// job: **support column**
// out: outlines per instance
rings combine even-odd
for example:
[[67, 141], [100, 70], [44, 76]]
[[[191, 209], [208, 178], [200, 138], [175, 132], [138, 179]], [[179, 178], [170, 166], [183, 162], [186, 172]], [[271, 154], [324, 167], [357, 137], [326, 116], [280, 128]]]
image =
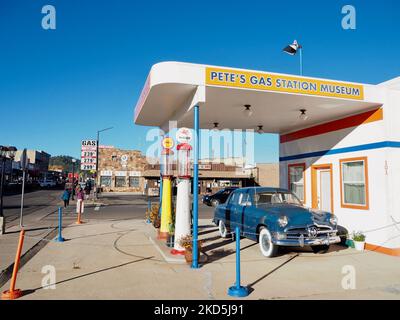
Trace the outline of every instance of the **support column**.
[[179, 239], [191, 233], [190, 226], [190, 196], [190, 179], [180, 179], [179, 178], [177, 188], [176, 212], [175, 225], [175, 235], [174, 233], [175, 240], [174, 245], [174, 249], [171, 250], [171, 254], [184, 254], [186, 249], [179, 245]]
[[172, 223], [172, 206], [171, 183], [171, 177], [163, 177], [162, 199], [161, 214], [161, 223], [160, 230], [159, 239], [167, 239], [169, 232], [170, 223]]
[[193, 248], [192, 255], [193, 253], [192, 262], [192, 268], [199, 268], [198, 263], [198, 174], [199, 146], [200, 129], [199, 128], [199, 106], [195, 104], [194, 109], [194, 156], [193, 187]]

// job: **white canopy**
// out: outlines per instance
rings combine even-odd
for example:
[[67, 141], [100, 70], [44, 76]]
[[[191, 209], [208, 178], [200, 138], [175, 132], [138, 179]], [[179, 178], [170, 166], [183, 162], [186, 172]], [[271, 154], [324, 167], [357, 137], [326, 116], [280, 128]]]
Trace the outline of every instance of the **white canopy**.
[[[213, 123], [218, 122], [220, 129], [226, 128], [233, 129], [256, 129], [261, 124], [265, 132], [276, 133], [286, 133], [314, 125], [377, 108], [383, 104], [385, 95], [385, 87], [379, 86], [264, 72], [177, 62], [163, 62], [154, 65], [151, 69], [141, 95], [135, 109], [134, 122], [140, 125], [155, 126], [167, 129], [169, 120], [176, 120], [179, 127], [193, 127], [193, 105], [200, 105], [200, 129], [213, 129]], [[253, 113], [250, 117], [244, 116], [243, 111], [246, 104], [250, 105]], [[304, 121], [299, 119], [300, 109], [307, 109], [308, 119]]]

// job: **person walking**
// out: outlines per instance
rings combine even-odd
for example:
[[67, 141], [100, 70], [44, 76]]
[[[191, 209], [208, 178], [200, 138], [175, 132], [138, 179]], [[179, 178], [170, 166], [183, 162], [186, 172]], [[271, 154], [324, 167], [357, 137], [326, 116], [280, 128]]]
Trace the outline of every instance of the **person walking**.
[[89, 199], [91, 190], [91, 184], [89, 180], [87, 180], [85, 185], [85, 189], [86, 199]]
[[63, 193], [61, 198], [64, 202], [64, 208], [66, 208], [69, 204], [70, 197], [70, 193], [68, 189], [65, 189]]
[[77, 214], [80, 213], [82, 214], [84, 211], [84, 203], [85, 195], [83, 189], [80, 187], [79, 187], [76, 195], [77, 197], [77, 203], [76, 212]]

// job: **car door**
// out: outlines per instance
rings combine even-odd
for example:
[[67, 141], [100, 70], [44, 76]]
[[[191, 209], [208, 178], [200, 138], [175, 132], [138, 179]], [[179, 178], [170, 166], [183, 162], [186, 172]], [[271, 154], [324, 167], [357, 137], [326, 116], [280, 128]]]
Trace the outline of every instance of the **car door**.
[[233, 232], [237, 225], [239, 228], [242, 234], [244, 231], [244, 216], [249, 200], [249, 196], [247, 192], [249, 190], [243, 190], [245, 191], [241, 191], [237, 192], [237, 196], [235, 200], [236, 202], [231, 212], [232, 230]]
[[234, 232], [235, 225], [235, 221], [232, 220], [234, 217], [239, 198], [240, 192], [233, 192], [228, 199], [225, 205], [225, 219], [226, 219], [225, 223], [228, 229], [229, 229]]

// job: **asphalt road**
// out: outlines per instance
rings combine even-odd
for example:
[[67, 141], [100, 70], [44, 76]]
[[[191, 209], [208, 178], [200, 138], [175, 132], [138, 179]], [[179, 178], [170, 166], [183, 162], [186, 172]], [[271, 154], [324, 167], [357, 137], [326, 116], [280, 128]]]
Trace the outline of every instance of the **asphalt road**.
[[[87, 205], [83, 216], [91, 219], [109, 220], [132, 219], [144, 219], [146, 210], [148, 205], [148, 197], [139, 195], [109, 195], [105, 196], [101, 195], [97, 201], [103, 204], [95, 207], [90, 200], [86, 201]], [[61, 205], [61, 196], [62, 190], [40, 190], [25, 194], [24, 207], [24, 217], [25, 217], [41, 209], [48, 207], [52, 209], [56, 206]], [[7, 228], [19, 224], [21, 195], [12, 195], [10, 196], [4, 196], [4, 215], [6, 218]], [[214, 208], [202, 204], [199, 198], [199, 219], [212, 219]], [[63, 212], [67, 213], [74, 213], [74, 206], [70, 205], [68, 209]], [[150, 201], [158, 203], [158, 197], [152, 197]], [[56, 214], [52, 219], [57, 219]]]
[[[101, 219], [141, 219], [145, 219], [145, 212], [148, 206], [148, 197], [137, 195], [110, 195], [108, 196], [99, 196], [99, 202], [106, 204], [101, 206], [86, 208], [88, 209], [84, 211], [88, 218]], [[214, 210], [214, 207], [209, 207], [201, 203], [199, 198], [199, 219], [212, 219]], [[158, 196], [150, 199], [154, 202], [158, 203]]]
[[[24, 194], [24, 212], [23, 210], [24, 217], [29, 215], [41, 209], [57, 204], [60, 200], [62, 190], [40, 190]], [[4, 202], [3, 211], [4, 215], [6, 218], [6, 222], [8, 227], [15, 224], [19, 221], [21, 201], [21, 195], [19, 194], [17, 195], [3, 196], [3, 204]]]

